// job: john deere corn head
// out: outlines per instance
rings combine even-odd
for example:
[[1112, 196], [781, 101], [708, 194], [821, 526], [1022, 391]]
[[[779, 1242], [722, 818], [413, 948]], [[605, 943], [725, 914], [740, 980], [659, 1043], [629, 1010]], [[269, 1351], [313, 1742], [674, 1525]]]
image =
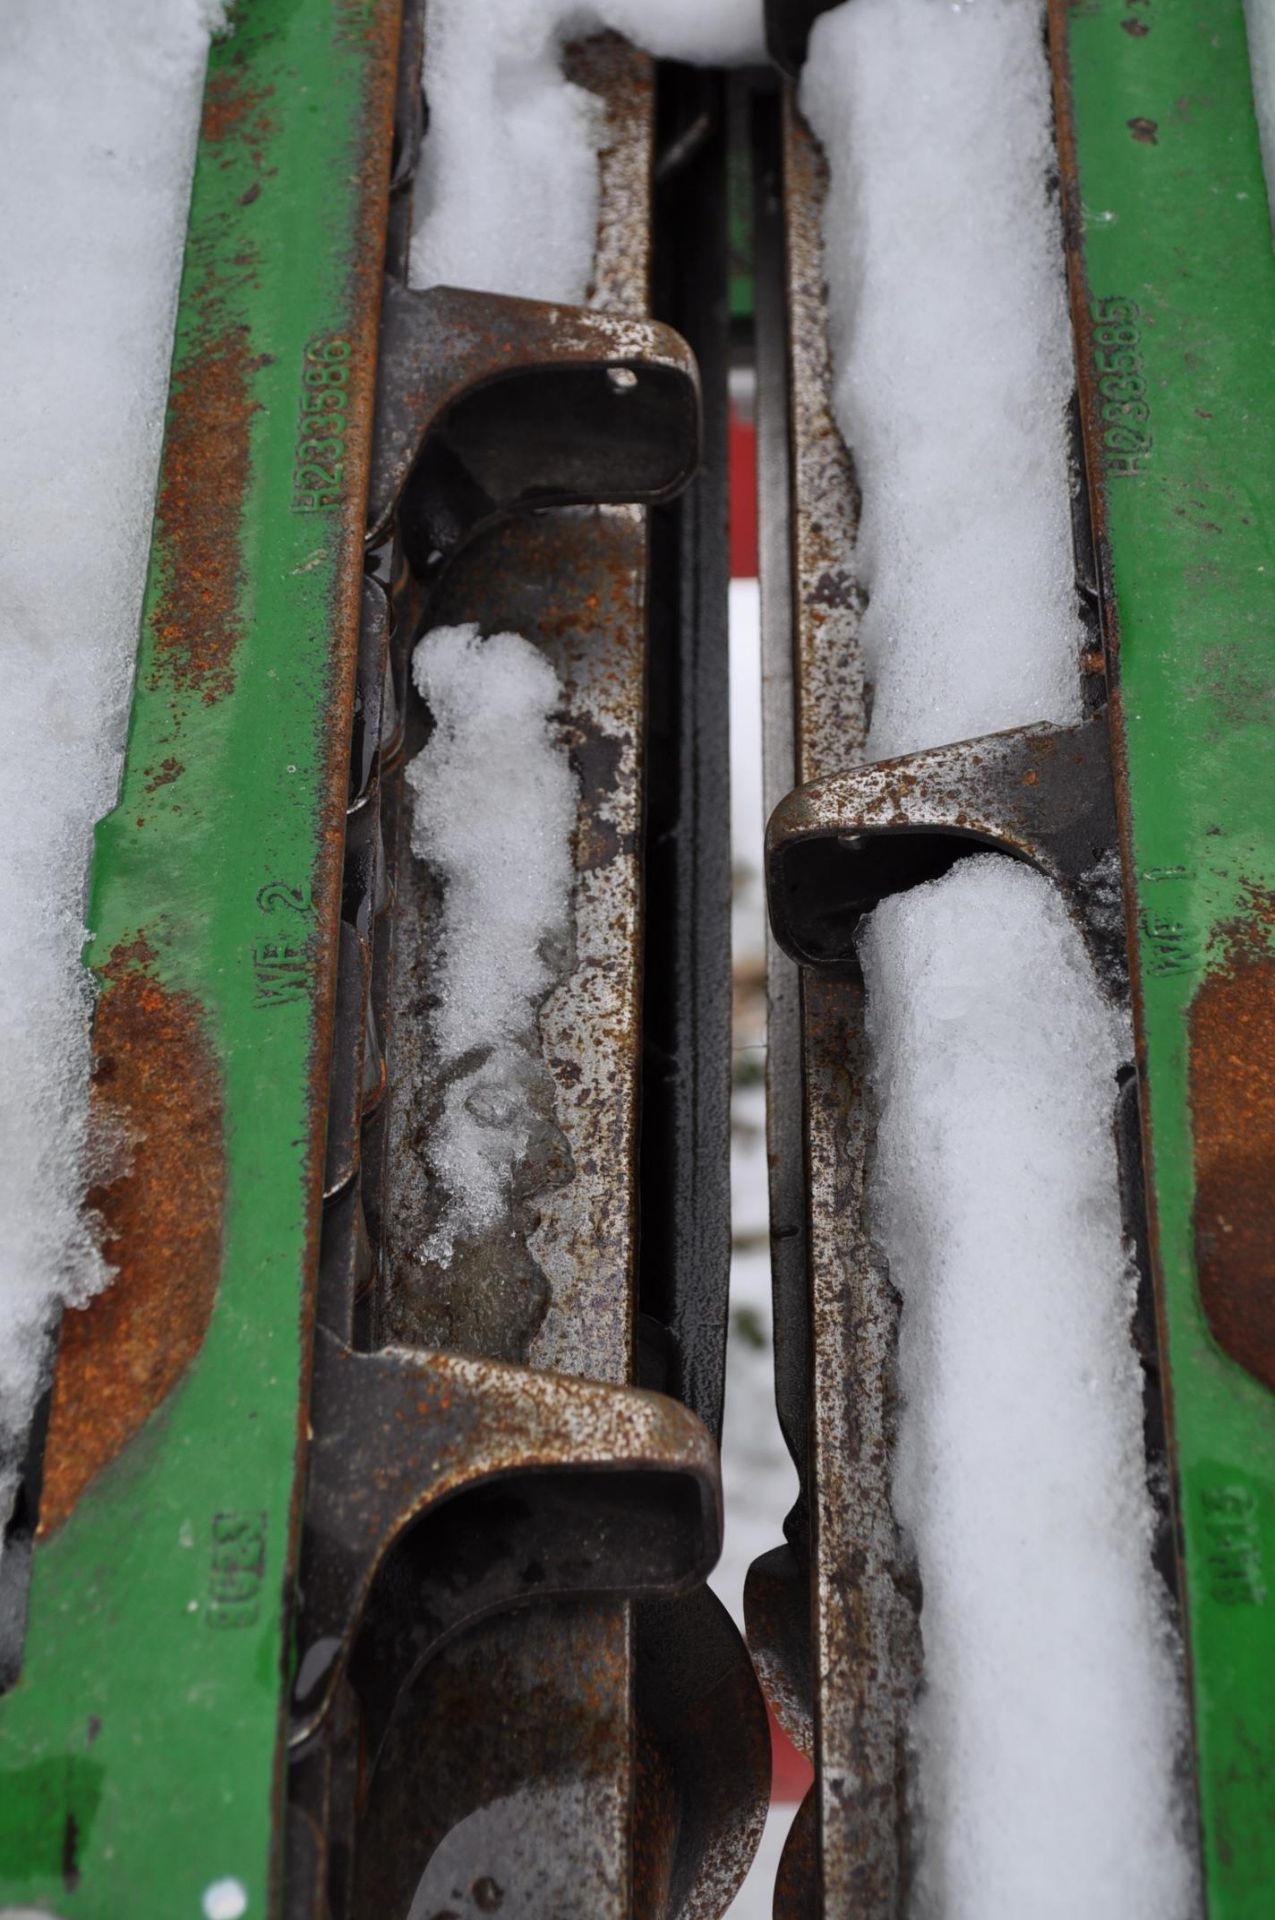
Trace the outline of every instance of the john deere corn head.
[[[210, 56], [125, 776], [93, 859], [94, 1127], [123, 1169], [97, 1189], [115, 1284], [63, 1320], [53, 1385], [10, 1530], [0, 1654], [0, 1914], [107, 1920], [451, 1920], [451, 1916], [721, 1915], [758, 1841], [772, 1767], [766, 1709], [744, 1642], [703, 1582], [720, 1549], [719, 1436], [729, 1255], [729, 851], [726, 836], [726, 399], [731, 350], [756, 349], [769, 803], [771, 1199], [779, 1411], [802, 1485], [784, 1545], [755, 1564], [749, 1587], [751, 1653], [778, 1716], [816, 1769], [780, 1867], [776, 1914], [902, 1920], [910, 1868], [906, 1715], [920, 1675], [918, 1596], [901, 1573], [888, 1487], [895, 1298], [869, 1255], [863, 1193], [870, 1134], [856, 924], [876, 903], [990, 847], [1057, 884], [1138, 1035], [1114, 1148], [1141, 1272], [1149, 1453], [1166, 1486], [1160, 1554], [1187, 1641], [1203, 1889], [1211, 1920], [1256, 1920], [1275, 1904], [1275, 466], [1275, 269], [1240, 0], [1156, 0], [1154, 33], [1125, 32], [1123, 0], [1050, 0], [1049, 21], [1075, 354], [1074, 530], [1087, 718], [864, 765], [854, 466], [832, 420], [820, 224], [827, 175], [791, 86], [818, 3], [771, 7], [772, 72], [727, 75], [655, 62], [610, 34], [574, 46], [569, 69], [605, 115], [595, 288], [582, 309], [406, 283], [427, 12], [420, 0], [242, 0]], [[424, 631], [467, 623], [530, 637], [556, 669], [579, 794], [573, 956], [538, 1026], [545, 1133], [520, 1166], [510, 1215], [448, 1270], [418, 1257], [432, 1217], [427, 1143], [444, 1089], [426, 1015], [437, 996], [438, 876], [410, 853], [405, 770], [431, 726], [407, 665]], [[728, 301], [742, 180], [754, 298]], [[1123, 925], [1093, 883], [1116, 857], [1123, 874]]]

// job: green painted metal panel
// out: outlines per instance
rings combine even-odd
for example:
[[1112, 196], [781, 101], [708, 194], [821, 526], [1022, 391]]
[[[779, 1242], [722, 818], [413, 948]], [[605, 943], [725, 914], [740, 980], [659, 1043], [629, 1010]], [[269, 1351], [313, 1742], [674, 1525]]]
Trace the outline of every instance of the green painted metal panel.
[[1275, 271], [1240, 0], [1054, 0], [1065, 163], [1071, 119], [1077, 197], [1067, 211], [1082, 268], [1072, 288], [1086, 398], [1087, 461], [1099, 487], [1103, 566], [1118, 652], [1114, 747], [1135, 936], [1135, 992], [1153, 1237], [1170, 1391], [1208, 1905], [1213, 1920], [1257, 1920], [1275, 1901], [1275, 1403], [1268, 1383], [1275, 1287], [1271, 1082], [1275, 1076]]
[[[176, 333], [173, 380], [127, 760], [119, 806], [98, 830], [88, 959], [102, 981], [140, 980], [138, 1047], [147, 1050], [146, 1011], [179, 1006], [201, 1039], [223, 1113], [224, 1179], [216, 1183], [219, 1273], [205, 1336], [182, 1378], [36, 1547], [23, 1673], [0, 1705], [0, 1902], [104, 1920], [198, 1920], [210, 1885], [238, 1882], [250, 1916], [275, 1909], [289, 1618], [303, 1458], [309, 1320], [320, 1196], [333, 967], [397, 25], [393, 0], [243, 0], [211, 55]], [[198, 1212], [209, 1169], [194, 1165], [175, 1205]]]

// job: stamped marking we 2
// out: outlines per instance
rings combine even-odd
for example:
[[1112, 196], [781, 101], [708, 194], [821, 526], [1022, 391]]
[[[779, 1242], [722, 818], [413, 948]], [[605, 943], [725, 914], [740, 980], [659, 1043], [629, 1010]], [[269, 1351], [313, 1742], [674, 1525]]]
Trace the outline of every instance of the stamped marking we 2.
[[[309, 982], [309, 953], [305, 938], [285, 932], [255, 944], [252, 951], [254, 979], [256, 990], [254, 1005], [259, 1008], [290, 1004], [307, 997]], [[257, 897], [258, 908], [267, 915], [279, 911], [304, 918], [310, 909], [309, 888], [294, 886], [279, 880], [271, 880], [258, 890]]]

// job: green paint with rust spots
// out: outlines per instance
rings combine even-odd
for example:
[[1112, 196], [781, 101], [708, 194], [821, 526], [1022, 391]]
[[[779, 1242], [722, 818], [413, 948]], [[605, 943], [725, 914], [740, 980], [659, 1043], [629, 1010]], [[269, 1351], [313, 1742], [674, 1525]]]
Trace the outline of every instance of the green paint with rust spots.
[[[1052, 0], [1063, 108], [1070, 84], [1078, 194], [1069, 211], [1083, 275], [1073, 288], [1082, 360], [1090, 381], [1086, 458], [1103, 495], [1105, 592], [1119, 654], [1114, 743], [1136, 935], [1136, 1001], [1153, 1236], [1169, 1380], [1208, 1912], [1214, 1920], [1255, 1920], [1270, 1913], [1275, 1882], [1275, 1395], [1259, 1376], [1275, 1290], [1275, 1166], [1246, 1166], [1246, 1144], [1270, 1135], [1269, 1089], [1275, 1054], [1275, 704], [1275, 268], [1240, 0]], [[1232, 1289], [1228, 1310], [1205, 1313], [1196, 1234], [1207, 1288]], [[1259, 1075], [1239, 1055], [1267, 1039]]]
[[[303, 1396], [324, 1141], [311, 1118], [325, 1085], [377, 310], [398, 19], [392, 0], [239, 0], [231, 32], [212, 49], [177, 322], [171, 394], [126, 765], [119, 806], [98, 830], [87, 958], [97, 970], [144, 935], [155, 979], [199, 1006], [223, 1086], [226, 1170], [220, 1282], [206, 1338], [182, 1380], [35, 1551], [22, 1675], [0, 1704], [0, 1903], [97, 1920], [199, 1920], [210, 1882], [238, 1879], [251, 1917], [277, 1910], [285, 1687], [305, 1413]], [[306, 399], [329, 390], [347, 396], [339, 410]], [[301, 423], [311, 409], [325, 416], [321, 437]]]

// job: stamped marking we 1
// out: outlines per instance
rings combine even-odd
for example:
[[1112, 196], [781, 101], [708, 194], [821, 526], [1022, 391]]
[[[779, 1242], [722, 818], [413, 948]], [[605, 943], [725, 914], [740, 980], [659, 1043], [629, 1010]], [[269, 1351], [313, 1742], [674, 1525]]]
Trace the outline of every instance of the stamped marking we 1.
[[[1147, 973], [1156, 976], [1175, 975], [1190, 972], [1197, 967], [1199, 960], [1197, 941], [1188, 923], [1185, 907], [1175, 912], [1172, 902], [1172, 887], [1188, 882], [1189, 876], [1185, 866], [1174, 866], [1143, 868], [1141, 876], [1145, 886], [1158, 888], [1154, 900], [1148, 894], [1139, 916], [1139, 928], [1146, 944], [1145, 961]], [[1159, 889], [1170, 888], [1168, 899]]]

